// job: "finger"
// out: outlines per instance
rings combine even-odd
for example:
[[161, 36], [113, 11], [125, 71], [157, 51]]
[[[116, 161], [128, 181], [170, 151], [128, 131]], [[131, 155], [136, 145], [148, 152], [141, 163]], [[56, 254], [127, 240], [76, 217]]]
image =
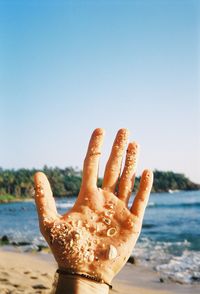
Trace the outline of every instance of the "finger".
[[99, 160], [101, 153], [101, 148], [103, 143], [104, 135], [104, 130], [100, 128], [96, 128], [98, 129], [95, 129], [91, 137], [88, 148], [86, 156], [84, 162], [83, 172], [82, 183], [82, 188], [88, 188], [88, 189], [92, 188], [97, 187], [97, 180], [98, 174]]
[[113, 145], [109, 159], [106, 166], [103, 183], [102, 187], [106, 190], [112, 192], [114, 192], [120, 174], [121, 166], [124, 150], [126, 146], [128, 138], [128, 130], [126, 129], [120, 129], [117, 134]]
[[55, 201], [53, 197], [50, 185], [48, 180], [45, 174], [41, 172], [37, 172], [34, 177], [35, 187], [35, 200], [38, 213], [38, 216], [41, 223], [43, 223], [46, 218], [48, 218], [55, 219], [57, 215], [57, 211]]
[[137, 216], [140, 223], [142, 223], [143, 218], [145, 209], [147, 205], [149, 197], [150, 192], [152, 187], [153, 181], [153, 173], [149, 170], [145, 170], [142, 175], [140, 182], [139, 190], [138, 191], [134, 200], [133, 204], [131, 208], [131, 212], [136, 216]]
[[138, 158], [139, 152], [139, 145], [135, 142], [131, 142], [133, 143], [129, 143], [126, 156], [125, 165], [121, 178], [120, 178], [118, 195], [119, 199], [120, 199], [128, 204], [128, 202], [130, 195], [131, 195], [134, 184]]

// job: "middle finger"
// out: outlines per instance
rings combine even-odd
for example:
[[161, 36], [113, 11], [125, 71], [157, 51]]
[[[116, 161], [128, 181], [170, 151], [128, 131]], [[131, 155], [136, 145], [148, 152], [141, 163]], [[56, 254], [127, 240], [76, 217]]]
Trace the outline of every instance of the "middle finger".
[[117, 134], [113, 145], [109, 159], [106, 166], [103, 183], [102, 187], [106, 190], [114, 193], [116, 186], [120, 173], [121, 165], [124, 151], [127, 143], [128, 137], [128, 130], [126, 129], [120, 129]]

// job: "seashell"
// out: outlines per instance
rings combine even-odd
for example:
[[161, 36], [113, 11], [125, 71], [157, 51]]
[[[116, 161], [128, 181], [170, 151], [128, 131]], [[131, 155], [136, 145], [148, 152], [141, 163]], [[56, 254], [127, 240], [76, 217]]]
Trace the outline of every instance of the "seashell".
[[112, 216], [114, 212], [112, 211], [106, 211], [105, 214], [105, 216], [109, 217], [113, 217]]
[[69, 246], [70, 245], [71, 248], [73, 245], [73, 239], [71, 239], [70, 242]]
[[108, 237], [113, 236], [117, 233], [117, 230], [115, 228], [111, 228], [107, 230], [107, 236], [110, 236]]
[[108, 226], [111, 222], [112, 221], [108, 218], [103, 218], [103, 220]]
[[108, 206], [110, 209], [114, 209], [114, 204], [112, 202], [108, 204]]
[[81, 220], [78, 220], [77, 226], [80, 227], [81, 227], [82, 223]]
[[90, 262], [93, 262], [94, 260], [94, 255], [92, 254], [90, 254], [88, 258], [89, 263]]
[[76, 233], [75, 236], [76, 239], [80, 239], [80, 234], [78, 233]]
[[108, 251], [108, 255], [107, 256], [109, 260], [111, 260], [117, 257], [117, 250], [113, 245], [109, 245]]
[[43, 196], [44, 196], [44, 191], [41, 187], [40, 191], [40, 195]]

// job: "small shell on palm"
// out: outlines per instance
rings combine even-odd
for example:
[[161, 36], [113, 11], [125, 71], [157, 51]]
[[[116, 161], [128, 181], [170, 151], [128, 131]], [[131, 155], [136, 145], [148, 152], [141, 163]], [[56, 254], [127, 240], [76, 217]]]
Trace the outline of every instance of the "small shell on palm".
[[109, 246], [107, 254], [107, 258], [110, 260], [111, 260], [117, 257], [117, 250], [113, 245], [109, 245]]
[[117, 232], [118, 231], [114, 228], [111, 228], [107, 230], [107, 236], [112, 237], [110, 236], [114, 236]]
[[111, 220], [109, 218], [105, 218], [104, 216], [103, 221], [108, 225], [110, 225], [111, 224]]
[[89, 263], [90, 262], [93, 262], [94, 260], [94, 255], [92, 254], [90, 254], [88, 258]]
[[114, 211], [107, 210], [109, 211], [105, 211], [105, 213], [104, 213], [106, 217], [112, 217], [114, 213]]
[[77, 225], [78, 229], [79, 228], [82, 226], [82, 221], [80, 220], [78, 220]]

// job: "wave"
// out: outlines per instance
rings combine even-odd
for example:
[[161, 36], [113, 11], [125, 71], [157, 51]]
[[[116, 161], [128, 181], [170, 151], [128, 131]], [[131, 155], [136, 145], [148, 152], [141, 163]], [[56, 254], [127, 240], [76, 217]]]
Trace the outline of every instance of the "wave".
[[68, 209], [73, 207], [74, 203], [75, 202], [71, 203], [56, 203], [56, 207], [62, 209]]
[[[153, 202], [151, 202], [148, 204], [148, 208], [175, 208], [173, 209], [180, 208], [200, 208], [200, 202], [182, 203], [169, 203], [171, 204], [163, 203], [161, 204]], [[57, 208], [64, 209], [69, 209], [73, 207], [74, 203], [75, 202], [70, 202], [66, 203], [56, 203]]]
[[160, 204], [152, 202], [150, 202], [148, 206], [148, 208], [200, 208], [200, 202], [183, 203], [174, 203], [169, 204], [165, 203], [164, 205], [164, 203]]
[[156, 266], [156, 270], [161, 273], [161, 275], [163, 279], [167, 279], [180, 283], [187, 283], [200, 282], [200, 252], [193, 252], [186, 250], [185, 250], [181, 256], [178, 256], [172, 257], [168, 263], [159, 265]]
[[191, 284], [195, 283], [200, 282], [200, 251], [194, 251], [190, 250], [191, 243], [186, 240], [179, 242], [156, 242], [147, 238], [141, 238], [140, 242], [136, 246], [133, 252], [134, 256], [140, 264], [153, 268], [157, 271], [159, 275], [162, 280], [170, 280], [178, 283]]
[[149, 202], [148, 205], [148, 207], [153, 206], [157, 205], [156, 204], [155, 202]]
[[142, 225], [142, 229], [143, 228], [149, 229], [155, 227], [157, 226], [155, 224], [143, 223]]

